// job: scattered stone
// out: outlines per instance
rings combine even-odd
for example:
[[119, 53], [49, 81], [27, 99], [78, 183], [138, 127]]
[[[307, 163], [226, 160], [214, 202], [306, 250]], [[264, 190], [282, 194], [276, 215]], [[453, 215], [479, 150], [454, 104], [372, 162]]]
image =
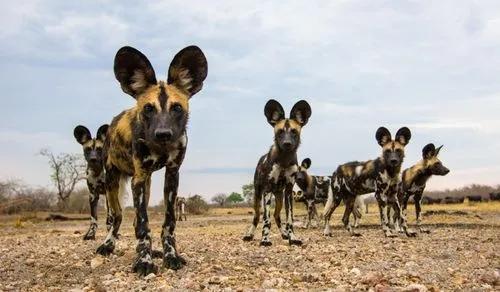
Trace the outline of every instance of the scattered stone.
[[403, 289], [403, 291], [408, 292], [427, 292], [428, 290], [424, 285], [420, 284], [411, 284]]
[[357, 268], [352, 268], [350, 271], [350, 273], [357, 277], [361, 275], [361, 271]]
[[90, 263], [91, 269], [95, 269], [102, 265], [104, 262], [104, 258], [100, 256], [97, 256], [93, 258]]
[[152, 273], [148, 274], [148, 275], [144, 277], [144, 280], [148, 281], [153, 279], [157, 277], [156, 276], [154, 273]]
[[360, 282], [367, 285], [374, 286], [377, 284], [381, 283], [384, 279], [383, 275], [379, 272], [376, 272], [370, 271], [362, 277]]
[[486, 271], [486, 272], [482, 274], [480, 278], [483, 283], [489, 284], [495, 286], [500, 285], [500, 274], [498, 270], [493, 270], [495, 271]]

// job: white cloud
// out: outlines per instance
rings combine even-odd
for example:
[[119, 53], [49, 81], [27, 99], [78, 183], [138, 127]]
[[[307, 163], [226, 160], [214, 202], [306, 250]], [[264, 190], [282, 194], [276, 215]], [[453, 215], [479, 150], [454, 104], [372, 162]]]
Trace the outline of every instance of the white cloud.
[[[267, 98], [277, 98], [288, 110], [297, 99], [306, 98], [313, 107], [313, 116], [304, 130], [300, 156], [310, 156], [318, 169], [333, 169], [338, 164], [353, 159], [371, 159], [380, 152], [373, 138], [376, 127], [384, 125], [394, 129], [409, 124], [414, 133], [407, 157], [408, 165], [419, 158], [421, 147], [430, 141], [447, 144], [446, 156], [455, 170], [500, 164], [500, 155], [494, 151], [499, 144], [500, 119], [497, 112], [500, 107], [500, 60], [497, 56], [500, 49], [499, 6], [497, 1], [470, 2], [466, 1], [412, 2], [321, 1], [312, 3], [303, 1], [274, 2], [236, 1], [179, 1], [149, 2], [139, 10], [128, 3], [45, 1], [4, 2], [0, 14], [0, 47], [2, 99], [5, 105], [0, 116], [0, 145], [18, 144], [6, 160], [10, 166], [19, 160], [23, 163], [11, 167], [21, 176], [29, 172], [29, 180], [48, 175], [41, 170], [37, 174], [30, 169], [27, 153], [48, 144], [58, 151], [80, 152], [70, 135], [71, 123], [101, 124], [135, 101], [123, 95], [112, 75], [112, 61], [117, 48], [126, 44], [136, 46], [150, 58], [159, 77], [164, 77], [167, 65], [176, 51], [188, 44], [199, 44], [208, 57], [209, 75], [203, 91], [192, 100], [189, 130], [190, 139], [185, 170], [209, 168], [253, 168], [258, 158], [272, 142], [272, 131], [264, 120], [262, 110]], [[203, 192], [207, 194], [234, 189], [238, 183], [252, 179], [220, 174], [209, 178], [187, 171], [181, 178], [181, 192]], [[451, 186], [460, 183], [451, 172], [449, 178], [434, 181]], [[481, 181], [483, 177], [479, 171], [467, 179]], [[161, 196], [161, 186], [158, 181], [156, 195]]]

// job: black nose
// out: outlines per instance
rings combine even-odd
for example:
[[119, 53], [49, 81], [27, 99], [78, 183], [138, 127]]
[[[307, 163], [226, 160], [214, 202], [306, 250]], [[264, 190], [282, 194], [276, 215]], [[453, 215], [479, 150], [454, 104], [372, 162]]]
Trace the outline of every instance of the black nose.
[[291, 149], [292, 147], [292, 143], [290, 142], [284, 142], [283, 145], [284, 148], [287, 149]]
[[173, 134], [171, 130], [167, 129], [158, 129], [154, 131], [156, 139], [164, 141], [167, 141], [171, 139]]
[[444, 173], [445, 175], [449, 173], [451, 171], [449, 169], [445, 169]]
[[392, 165], [396, 165], [398, 162], [398, 160], [396, 159], [391, 159], [390, 162]]

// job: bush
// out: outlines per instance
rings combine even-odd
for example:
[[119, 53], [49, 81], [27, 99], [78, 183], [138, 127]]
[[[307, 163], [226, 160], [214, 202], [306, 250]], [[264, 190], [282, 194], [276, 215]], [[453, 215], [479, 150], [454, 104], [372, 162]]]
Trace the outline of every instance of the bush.
[[193, 214], [198, 215], [206, 213], [209, 209], [209, 206], [207, 202], [199, 195], [195, 195], [187, 198], [186, 207], [188, 214]]
[[0, 183], [0, 213], [4, 213], [11, 214], [21, 212], [46, 211], [51, 210], [54, 206], [55, 202], [57, 201], [55, 193], [45, 188], [40, 187], [36, 188], [30, 187], [19, 181], [4, 181]]

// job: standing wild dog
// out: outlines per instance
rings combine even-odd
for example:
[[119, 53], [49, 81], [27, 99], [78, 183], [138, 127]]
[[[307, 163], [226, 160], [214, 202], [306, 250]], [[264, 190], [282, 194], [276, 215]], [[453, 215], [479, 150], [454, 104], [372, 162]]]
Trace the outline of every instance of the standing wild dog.
[[305, 228], [309, 227], [313, 218], [319, 219], [318, 212], [317, 214], [316, 204], [321, 203], [325, 204], [331, 191], [331, 177], [327, 176], [313, 176], [308, 174], [308, 170], [311, 164], [311, 160], [307, 158], [302, 161], [302, 162], [298, 169], [295, 179], [297, 186], [302, 190], [303, 194], [302, 199], [306, 206], [308, 212], [306, 224]]
[[[274, 129], [274, 143], [271, 147], [268, 153], [261, 157], [257, 165], [254, 177], [254, 214], [252, 224], [243, 239], [248, 242], [253, 239], [255, 230], [259, 222], [260, 210], [259, 202], [262, 202], [263, 210], [263, 224], [262, 237], [260, 245], [265, 246], [271, 246], [270, 235], [271, 222], [270, 215], [270, 208], [272, 196], [274, 193], [276, 204], [274, 214], [275, 221], [283, 239], [288, 239], [290, 245], [299, 245], [303, 242], [295, 236], [293, 229], [293, 198], [292, 192], [295, 181], [295, 175], [298, 169], [297, 160], [297, 150], [300, 144], [300, 136], [302, 127], [306, 125], [311, 114], [311, 109], [309, 105], [306, 101], [302, 100], [296, 103], [293, 107], [290, 113], [290, 118], [285, 118], [285, 113], [280, 103], [271, 99], [265, 105], [264, 113], [269, 123]], [[282, 230], [281, 223], [280, 212], [283, 205], [283, 198], [285, 203], [286, 217], [286, 227]]]
[[186, 203], [186, 199], [183, 197], [177, 197], [176, 206], [176, 212], [178, 215], [178, 221], [183, 221], [182, 217], [183, 218], [184, 216], [184, 221], [187, 221], [186, 210], [185, 212]]
[[132, 185], [133, 201], [136, 212], [135, 233], [138, 243], [136, 248], [137, 256], [133, 264], [133, 271], [141, 275], [146, 275], [156, 270], [152, 260], [152, 240], [148, 220], [147, 208], [150, 195], [151, 176], [153, 172], [165, 167], [164, 194], [165, 214], [161, 238], [163, 249], [163, 267], [178, 270], [185, 264], [185, 260], [178, 255], [174, 232], [176, 224], [175, 207], [179, 177], [179, 169], [183, 161], [187, 143], [186, 127], [189, 114], [189, 99], [200, 90], [207, 75], [207, 61], [202, 51], [197, 46], [189, 46], [177, 53], [170, 64], [166, 81], [157, 81], [153, 67], [145, 55], [131, 47], [124, 47], [117, 51], [114, 62], [114, 73], [123, 91], [137, 100], [136, 106], [124, 111], [114, 118], [110, 126], [104, 149], [107, 153], [106, 170], [107, 195], [113, 216], [113, 224], [104, 243], [98, 248], [97, 252], [106, 256], [114, 250], [116, 237], [122, 218], [119, 196], [124, 189], [124, 182], [127, 177], [132, 177]]
[[382, 155], [376, 159], [363, 162], [350, 162], [339, 166], [332, 176], [332, 194], [328, 199], [325, 209], [325, 225], [324, 234], [331, 237], [331, 231], [329, 223], [330, 218], [334, 210], [338, 207], [342, 200], [344, 200], [346, 207], [342, 220], [345, 227], [352, 235], [359, 235], [349, 223], [349, 218], [354, 208], [356, 197], [363, 194], [374, 192], [379, 206], [381, 224], [386, 236], [394, 236], [390, 229], [386, 211], [388, 204], [392, 205], [398, 219], [402, 217], [403, 221], [402, 227], [408, 236], [414, 236], [415, 232], [408, 230], [397, 198], [397, 190], [400, 179], [401, 166], [404, 156], [404, 148], [408, 143], [411, 137], [411, 131], [406, 127], [399, 129], [394, 140], [392, 140], [389, 130], [384, 127], [380, 127], [376, 133], [376, 139], [378, 143], [382, 148]]
[[406, 213], [409, 197], [414, 196], [416, 219], [417, 224], [421, 232], [429, 232], [428, 230], [421, 227], [421, 208], [422, 196], [428, 179], [433, 175], [443, 176], [449, 173], [449, 169], [444, 166], [438, 158], [438, 154], [443, 146], [436, 148], [434, 144], [430, 143], [423, 148], [422, 153], [423, 158], [416, 164], [411, 167], [404, 170], [402, 174], [402, 179], [399, 190], [399, 195], [398, 195], [403, 211], [406, 217]]
[[[98, 225], [97, 210], [99, 198], [100, 195], [106, 195], [105, 182], [105, 175], [104, 164], [105, 158], [103, 148], [109, 126], [106, 124], [101, 126], [98, 130], [95, 138], [92, 138], [90, 131], [85, 126], [79, 125], [74, 129], [74, 137], [83, 147], [84, 157], [87, 163], [86, 176], [87, 184], [90, 194], [89, 198], [91, 218], [90, 226], [83, 238], [85, 240], [94, 240]], [[106, 222], [108, 230], [111, 226], [108, 207], [107, 210], [108, 214]]]

